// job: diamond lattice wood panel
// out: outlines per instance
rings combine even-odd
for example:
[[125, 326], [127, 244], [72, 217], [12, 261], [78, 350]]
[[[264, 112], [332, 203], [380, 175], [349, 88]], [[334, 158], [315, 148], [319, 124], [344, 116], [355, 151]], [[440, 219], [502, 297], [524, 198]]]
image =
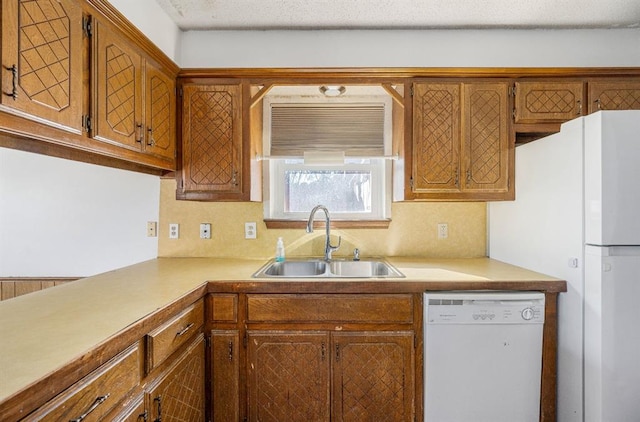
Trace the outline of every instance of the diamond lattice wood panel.
[[456, 177], [458, 169], [458, 163], [460, 136], [459, 129], [459, 84], [451, 85], [417, 85], [414, 116], [416, 120], [414, 138], [414, 166], [416, 170], [416, 189], [440, 187], [445, 188], [455, 188], [457, 184]]
[[70, 54], [71, 49], [70, 38], [70, 19], [61, 3], [55, 0], [39, 0], [37, 1], [21, 1], [19, 11], [19, 31], [18, 35], [19, 53], [19, 76], [20, 86], [31, 99], [55, 110], [62, 110], [70, 105], [70, 77], [71, 73]]
[[341, 381], [342, 403], [338, 404], [342, 407], [342, 421], [351, 421], [356, 422], [374, 420], [378, 422], [393, 422], [409, 420], [405, 412], [405, 396], [404, 369], [405, 365], [403, 348], [399, 344], [382, 342], [377, 343], [350, 344], [343, 346], [341, 353]]
[[569, 113], [572, 109], [573, 111], [576, 100], [575, 95], [570, 90], [562, 89], [556, 90], [533, 90], [527, 93], [525, 102], [527, 110], [532, 113]]
[[129, 136], [133, 135], [135, 130], [135, 107], [136, 79], [134, 63], [131, 58], [121, 49], [116, 45], [111, 44], [106, 49], [106, 119], [112, 130], [118, 133]]
[[[152, 393], [152, 401], [160, 397], [162, 420], [180, 422], [204, 421], [204, 377], [205, 370], [204, 357], [204, 338], [201, 337], [197, 346], [190, 351], [187, 357], [183, 359]], [[153, 402], [153, 408], [157, 410], [157, 402]]]
[[470, 171], [474, 182], [480, 184], [494, 184], [501, 178], [501, 156], [500, 152], [501, 146], [501, 119], [506, 117], [501, 115], [500, 97], [497, 92], [490, 90], [479, 90], [471, 94], [470, 115], [470, 149], [472, 158]]
[[171, 112], [171, 104], [172, 98], [169, 86], [164, 79], [155, 75], [150, 78], [150, 105], [151, 109], [150, 126], [153, 135], [153, 145], [160, 148], [166, 149], [170, 147], [173, 137], [172, 131], [173, 129], [171, 122], [172, 117]]
[[300, 334], [283, 335], [249, 335], [251, 380], [249, 384], [250, 408], [250, 421], [271, 422], [288, 422], [329, 421], [329, 382], [328, 378], [329, 366], [326, 350], [329, 337], [325, 334]]
[[216, 91], [195, 92], [191, 99], [191, 164], [190, 175], [193, 182], [200, 185], [226, 185], [232, 182], [233, 176], [234, 153], [233, 148], [234, 142], [233, 111], [233, 98], [230, 92]]
[[640, 110], [640, 87], [636, 89], [606, 89], [601, 92], [597, 98], [599, 110]]

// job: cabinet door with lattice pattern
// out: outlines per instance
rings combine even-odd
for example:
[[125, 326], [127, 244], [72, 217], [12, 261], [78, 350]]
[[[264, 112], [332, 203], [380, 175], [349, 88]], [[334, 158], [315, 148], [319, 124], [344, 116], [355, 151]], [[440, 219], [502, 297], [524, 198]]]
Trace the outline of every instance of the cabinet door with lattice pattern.
[[515, 83], [515, 111], [514, 115], [515, 123], [533, 123], [564, 122], [583, 115], [584, 82], [578, 80], [574, 81], [552, 81], [523, 81]]
[[182, 199], [209, 199], [218, 194], [242, 194], [242, 132], [241, 109], [242, 91], [240, 85], [193, 84], [185, 84], [183, 88], [182, 123], [182, 159], [181, 184], [178, 188], [178, 196], [185, 195]]
[[321, 422], [330, 420], [329, 387], [329, 334], [313, 332], [283, 332], [256, 331], [248, 333], [248, 375], [249, 421], [256, 422], [306, 422], [310, 421]]
[[149, 420], [160, 420], [169, 422], [176, 421], [205, 421], [205, 343], [203, 334], [199, 334], [186, 351], [182, 354], [165, 374], [159, 378], [158, 382], [153, 384], [147, 392], [147, 405], [150, 409]]
[[2, 66], [1, 70], [2, 90], [0, 102], [4, 108], [30, 118], [76, 133], [82, 132], [84, 62], [82, 12], [79, 2], [70, 0], [2, 0]]
[[334, 332], [332, 336], [332, 349], [333, 421], [346, 422], [374, 421], [379, 422], [391, 422], [414, 421], [414, 357], [413, 340], [414, 336], [412, 332], [368, 332], [344, 333]]
[[460, 172], [459, 161], [461, 137], [460, 128], [460, 83], [454, 83], [442, 84], [438, 83], [420, 83], [414, 85], [413, 138], [412, 172], [413, 186], [413, 192], [445, 193], [459, 191], [459, 180]]
[[93, 108], [94, 120], [92, 134], [95, 139], [139, 152], [142, 148], [144, 129], [142, 96], [143, 80], [143, 59], [135, 46], [105, 23], [94, 19], [93, 68]]
[[175, 158], [175, 147], [176, 131], [175, 120], [176, 116], [175, 103], [175, 80], [169, 76], [151, 62], [147, 60], [145, 68], [145, 106], [146, 122], [144, 136], [144, 151], [173, 161]]
[[462, 169], [463, 189], [468, 192], [478, 191], [484, 194], [510, 192], [510, 180], [514, 151], [512, 139], [509, 135], [508, 100], [508, 83], [475, 83], [464, 85], [463, 130]]
[[588, 81], [589, 99], [589, 113], [601, 110], [640, 110], [640, 78], [613, 78], [605, 80]]

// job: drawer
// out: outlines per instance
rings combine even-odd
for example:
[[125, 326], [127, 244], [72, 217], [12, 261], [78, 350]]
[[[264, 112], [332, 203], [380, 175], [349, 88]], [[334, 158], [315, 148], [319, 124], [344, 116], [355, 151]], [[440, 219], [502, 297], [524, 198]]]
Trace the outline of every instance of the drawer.
[[79, 421], [88, 422], [101, 420], [104, 416], [122, 402], [133, 389], [140, 383], [141, 375], [142, 354], [138, 343], [109, 361], [80, 381], [27, 417], [25, 420], [60, 421]]
[[175, 351], [189, 340], [193, 334], [197, 333], [203, 325], [204, 317], [204, 308], [203, 301], [199, 300], [176, 316], [160, 326], [146, 336], [146, 369], [148, 373], [160, 364]]
[[238, 308], [238, 294], [212, 294], [208, 296], [210, 313], [209, 320], [213, 322], [237, 322]]
[[247, 299], [248, 313], [248, 320], [252, 322], [351, 322], [374, 323], [413, 323], [413, 299], [411, 294], [381, 294], [377, 295], [355, 294], [337, 294], [279, 295], [265, 294], [263, 295], [248, 295]]

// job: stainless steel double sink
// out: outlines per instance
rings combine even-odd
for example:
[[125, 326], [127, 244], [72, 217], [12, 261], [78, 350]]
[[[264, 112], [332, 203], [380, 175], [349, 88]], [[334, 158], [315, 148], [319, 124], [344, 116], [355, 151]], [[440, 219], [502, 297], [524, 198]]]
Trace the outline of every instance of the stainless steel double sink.
[[326, 261], [319, 259], [309, 258], [311, 259], [296, 259], [279, 262], [272, 260], [268, 262], [253, 275], [254, 278], [395, 278], [403, 278], [404, 276], [401, 272], [383, 259], [347, 260], [336, 260]]

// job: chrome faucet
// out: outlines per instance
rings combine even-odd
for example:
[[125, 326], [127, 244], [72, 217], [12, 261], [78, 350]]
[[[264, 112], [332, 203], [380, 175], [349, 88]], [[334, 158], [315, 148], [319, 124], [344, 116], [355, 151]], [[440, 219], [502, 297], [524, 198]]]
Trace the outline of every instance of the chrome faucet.
[[309, 217], [306, 229], [307, 233], [313, 233], [313, 222], [315, 214], [318, 210], [324, 211], [325, 215], [325, 226], [326, 230], [325, 247], [325, 254], [324, 258], [327, 262], [332, 259], [332, 252], [336, 250], [340, 247], [341, 241], [341, 237], [339, 237], [337, 246], [332, 246], [330, 236], [330, 217], [328, 209], [322, 205], [316, 205], [312, 210]]

